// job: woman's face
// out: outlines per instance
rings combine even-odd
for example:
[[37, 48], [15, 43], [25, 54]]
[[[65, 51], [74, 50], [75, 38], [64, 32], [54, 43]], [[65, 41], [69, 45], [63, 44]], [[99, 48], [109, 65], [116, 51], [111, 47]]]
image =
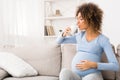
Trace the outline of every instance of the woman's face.
[[86, 30], [88, 27], [84, 19], [82, 17], [80, 12], [77, 17], [77, 24], [79, 29], [82, 30]]

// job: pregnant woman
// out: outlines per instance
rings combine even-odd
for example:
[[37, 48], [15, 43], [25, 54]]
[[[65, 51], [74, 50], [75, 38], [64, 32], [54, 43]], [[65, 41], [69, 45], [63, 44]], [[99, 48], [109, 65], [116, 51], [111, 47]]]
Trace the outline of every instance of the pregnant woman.
[[[76, 46], [77, 53], [74, 57], [71, 64], [72, 68], [72, 70], [64, 69], [60, 72], [60, 80], [103, 80], [101, 73], [101, 70], [110, 70], [117, 71], [119, 68], [119, 66], [116, 58], [113, 52], [112, 47], [110, 43], [108, 38], [104, 35], [102, 34], [101, 30], [102, 20], [103, 12], [96, 4], [92, 3], [85, 3], [79, 7], [76, 13], [77, 20], [77, 24], [79, 29], [79, 32], [74, 35], [70, 36], [67, 36], [70, 34], [71, 30], [71, 28], [69, 27], [66, 28], [62, 35], [57, 38], [57, 42], [60, 44], [75, 43], [77, 47]], [[106, 55], [108, 60], [108, 63], [104, 63], [100, 62], [101, 60], [101, 56], [104, 51]]]

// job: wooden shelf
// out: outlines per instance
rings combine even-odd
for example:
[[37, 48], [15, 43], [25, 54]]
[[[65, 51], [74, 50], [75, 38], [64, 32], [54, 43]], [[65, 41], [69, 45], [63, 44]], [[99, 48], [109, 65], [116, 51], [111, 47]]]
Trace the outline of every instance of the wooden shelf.
[[52, 2], [56, 0], [54, 0], [43, 0], [46, 2]]
[[[58, 35], [59, 37], [59, 30], [64, 30], [65, 27], [71, 25], [76, 22], [75, 14], [76, 12], [76, 8], [79, 1], [79, 4], [81, 0], [44, 0], [44, 14], [45, 12], [44, 19], [44, 38], [48, 38], [52, 39], [53, 37], [53, 39], [57, 37]], [[53, 27], [55, 35], [51, 36], [53, 35], [50, 36], [46, 35], [50, 32], [47, 30], [46, 31], [46, 26], [50, 26], [49, 25]], [[59, 10], [59, 14], [57, 16], [57, 12], [55, 11]]]
[[54, 17], [47, 17], [44, 19], [49, 20], [63, 19], [73, 19], [71, 18], [75, 19], [75, 17], [73, 16], [56, 16]]
[[57, 36], [44, 36], [45, 38], [49, 38], [49, 37], [53, 38], [57, 38]]

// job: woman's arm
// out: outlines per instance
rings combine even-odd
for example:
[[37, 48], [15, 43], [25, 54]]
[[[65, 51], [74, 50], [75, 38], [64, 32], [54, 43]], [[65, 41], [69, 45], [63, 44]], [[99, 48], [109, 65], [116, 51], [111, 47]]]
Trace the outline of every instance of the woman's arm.
[[105, 53], [108, 60], [108, 63], [97, 63], [97, 69], [100, 70], [107, 70], [118, 71], [119, 69], [119, 65], [117, 60], [113, 51], [112, 46], [109, 41], [109, 39], [105, 38], [105, 39], [101, 41], [101, 45]]
[[67, 36], [70, 34], [71, 30], [70, 26], [69, 28], [68, 26], [63, 33], [56, 39], [58, 40], [56, 40], [58, 44], [73, 43], [76, 43], [76, 39], [75, 35], [73, 36]]
[[63, 37], [64, 36], [59, 36], [56, 40], [58, 44], [63, 44], [72, 43], [76, 43], [76, 38], [74, 34], [73, 36]]

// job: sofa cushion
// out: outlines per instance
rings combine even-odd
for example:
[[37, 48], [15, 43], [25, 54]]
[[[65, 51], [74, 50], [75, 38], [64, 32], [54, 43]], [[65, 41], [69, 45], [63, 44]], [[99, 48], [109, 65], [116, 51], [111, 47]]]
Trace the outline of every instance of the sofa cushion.
[[11, 49], [1, 50], [3, 51], [7, 51], [15, 53], [15, 54], [23, 59], [28, 63], [34, 67], [39, 73], [39, 75], [50, 76], [59, 76], [60, 68], [61, 64], [60, 66], [61, 60], [61, 54], [60, 45], [56, 44], [56, 42], [54, 41], [49, 42], [45, 41], [41, 41], [37, 43], [39, 45], [33, 45], [35, 44], [27, 46], [16, 47]]
[[75, 44], [63, 44], [62, 46], [61, 44], [62, 57], [62, 68], [66, 68], [71, 69], [71, 63], [73, 58], [76, 53], [76, 48]]
[[46, 76], [37, 76], [33, 77], [29, 77], [19, 78], [10, 77], [3, 79], [6, 80], [59, 80], [58, 77], [54, 77]]
[[15, 77], [21, 77], [30, 76], [34, 76], [38, 74], [36, 70], [30, 65], [23, 60], [12, 53], [6, 52], [0, 52], [0, 67], [7, 71], [8, 73]]
[[[61, 45], [61, 47], [62, 51], [61, 49], [62, 53], [62, 68], [66, 68], [71, 69], [71, 63], [72, 59], [76, 53], [76, 45], [74, 44], [65, 44]], [[111, 71], [102, 71], [102, 72], [104, 79], [115, 79], [115, 72]], [[102, 56], [102, 60], [103, 62], [107, 62], [107, 59], [104, 53]]]

